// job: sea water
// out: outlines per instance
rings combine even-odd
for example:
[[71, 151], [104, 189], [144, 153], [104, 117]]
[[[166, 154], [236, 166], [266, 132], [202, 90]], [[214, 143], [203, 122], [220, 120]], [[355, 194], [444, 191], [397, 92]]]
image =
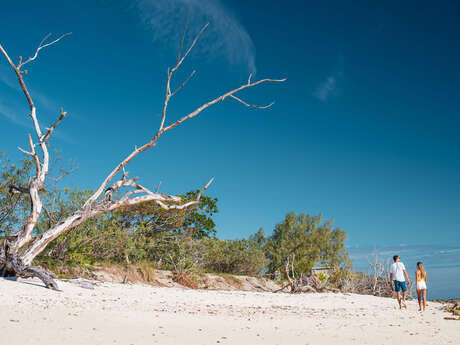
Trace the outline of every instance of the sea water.
[[[369, 262], [375, 261], [375, 256], [388, 267], [391, 264], [393, 255], [399, 255], [401, 260], [404, 264], [411, 280], [415, 281], [416, 262], [422, 261], [427, 274], [427, 286], [428, 284], [427, 297], [428, 300], [439, 299], [460, 299], [460, 246], [444, 245], [398, 245], [390, 246], [355, 246], [347, 248], [353, 261], [353, 266], [355, 270], [367, 273], [372, 273], [369, 269]], [[415, 289], [413, 294], [415, 297]]]

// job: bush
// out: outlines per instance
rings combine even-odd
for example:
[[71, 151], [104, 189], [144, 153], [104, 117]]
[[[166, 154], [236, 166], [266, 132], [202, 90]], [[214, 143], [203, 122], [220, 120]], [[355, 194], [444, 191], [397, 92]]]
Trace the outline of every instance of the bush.
[[228, 241], [216, 239], [204, 239], [201, 244], [202, 244], [204, 252], [204, 258], [203, 267], [206, 271], [233, 274], [255, 275], [260, 273], [268, 264], [263, 251], [259, 249], [252, 248], [247, 240], [236, 240]]

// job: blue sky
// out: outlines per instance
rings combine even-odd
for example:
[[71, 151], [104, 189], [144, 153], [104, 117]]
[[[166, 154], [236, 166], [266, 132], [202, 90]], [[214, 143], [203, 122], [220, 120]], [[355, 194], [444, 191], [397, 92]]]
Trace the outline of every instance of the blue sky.
[[[157, 147], [138, 157], [128, 168], [131, 176], [138, 176], [144, 185], [153, 186], [161, 180], [163, 193], [179, 193], [200, 187], [214, 175], [215, 180], [208, 194], [218, 197], [220, 212], [216, 217], [218, 236], [225, 238], [248, 236], [262, 226], [269, 233], [288, 211], [322, 213], [348, 232], [350, 246], [417, 245], [427, 244], [460, 246], [460, 135], [460, 84], [459, 5], [454, 2], [392, 1], [371, 5], [365, 1], [344, 2], [276, 1], [121, 0], [16, 2], [7, 0], [0, 3], [0, 38], [11, 57], [30, 56], [45, 33], [61, 34], [72, 30], [72, 35], [42, 53], [37, 61], [29, 65], [27, 79], [38, 106], [38, 115], [45, 127], [54, 121], [62, 105], [69, 114], [52, 141], [66, 159], [78, 164], [78, 171], [63, 181], [65, 185], [95, 188], [112, 168], [135, 146], [147, 141], [159, 125], [167, 67], [174, 63], [188, 5], [191, 9], [190, 35], [209, 19], [211, 25], [175, 80], [176, 85], [195, 68], [196, 76], [172, 101], [167, 118], [171, 121], [220, 94], [245, 82], [250, 71], [256, 71], [256, 77], [287, 77], [287, 83], [262, 87], [244, 93], [240, 96], [253, 103], [277, 102], [268, 110], [249, 109], [229, 99], [163, 136]], [[0, 151], [10, 150], [12, 158], [21, 157], [15, 147], [25, 145], [28, 123], [26, 103], [15, 85], [14, 75], [0, 59]]]

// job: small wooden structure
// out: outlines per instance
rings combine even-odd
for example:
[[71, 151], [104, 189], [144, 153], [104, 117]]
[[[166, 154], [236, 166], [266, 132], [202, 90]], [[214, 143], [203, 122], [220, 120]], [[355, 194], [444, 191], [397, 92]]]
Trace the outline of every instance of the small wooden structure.
[[317, 275], [324, 274], [327, 278], [330, 275], [334, 268], [332, 267], [313, 267], [310, 272], [310, 275], [314, 275], [319, 276]]

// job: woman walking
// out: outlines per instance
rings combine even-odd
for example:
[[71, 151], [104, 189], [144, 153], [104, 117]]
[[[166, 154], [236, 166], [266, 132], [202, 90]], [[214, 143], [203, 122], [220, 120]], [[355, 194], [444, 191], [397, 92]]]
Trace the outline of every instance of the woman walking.
[[416, 276], [416, 289], [418, 300], [419, 307], [419, 311], [422, 311], [422, 297], [423, 299], [423, 311], [425, 311], [426, 306], [427, 276], [427, 275], [422, 262], [418, 262], [417, 265], [417, 271], [415, 272]]

